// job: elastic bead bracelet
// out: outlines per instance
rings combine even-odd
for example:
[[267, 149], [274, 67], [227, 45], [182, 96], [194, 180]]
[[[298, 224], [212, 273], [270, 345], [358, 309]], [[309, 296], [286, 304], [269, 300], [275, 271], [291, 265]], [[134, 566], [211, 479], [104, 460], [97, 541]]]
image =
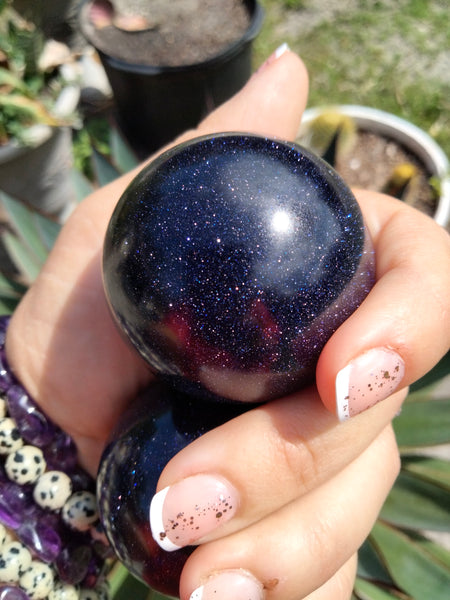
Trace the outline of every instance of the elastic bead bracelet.
[[5, 340], [10, 317], [0, 315], [0, 600], [105, 600], [109, 598], [106, 576], [112, 554], [99, 525], [95, 493], [95, 481], [77, 465], [77, 453], [73, 440], [47, 417], [15, 377], [8, 364], [5, 353]]

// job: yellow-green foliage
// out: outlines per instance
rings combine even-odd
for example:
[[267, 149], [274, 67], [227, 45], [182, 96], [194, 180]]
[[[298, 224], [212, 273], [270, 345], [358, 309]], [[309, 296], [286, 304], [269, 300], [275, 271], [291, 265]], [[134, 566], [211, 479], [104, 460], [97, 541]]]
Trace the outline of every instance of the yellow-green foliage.
[[0, 58], [2, 65], [0, 69], [0, 144], [6, 144], [12, 137], [21, 142], [25, 128], [36, 123], [44, 123], [48, 125], [56, 125], [60, 123], [49, 113], [49, 107], [58, 93], [59, 85], [54, 85], [58, 77], [52, 73], [41, 72], [38, 67], [38, 59], [42, 50], [44, 40], [42, 32], [33, 24], [22, 18], [14, 9], [11, 1], [0, 0]]
[[319, 155], [323, 156], [327, 154], [329, 149], [332, 144], [336, 144], [336, 153], [339, 158], [350, 152], [354, 146], [356, 139], [356, 127], [353, 119], [337, 111], [331, 109], [322, 113], [309, 123], [303, 142], [306, 145]]

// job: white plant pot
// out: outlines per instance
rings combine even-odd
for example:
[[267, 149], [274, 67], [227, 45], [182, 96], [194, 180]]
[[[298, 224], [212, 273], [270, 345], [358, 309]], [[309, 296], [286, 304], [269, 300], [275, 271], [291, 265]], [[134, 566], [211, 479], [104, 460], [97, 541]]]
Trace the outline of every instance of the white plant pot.
[[358, 128], [380, 134], [397, 141], [414, 154], [421, 160], [428, 171], [440, 180], [441, 194], [433, 219], [439, 224], [445, 227], [450, 225], [450, 167], [448, 158], [440, 146], [424, 131], [408, 121], [390, 113], [369, 107], [354, 105], [337, 105], [339, 106], [313, 108], [305, 110], [299, 132], [299, 138], [309, 123], [322, 113], [330, 110], [337, 111], [352, 118]]
[[[51, 127], [44, 124], [37, 124], [29, 127], [24, 133], [25, 146], [12, 139], [6, 146], [0, 146], [0, 190], [44, 214], [55, 218], [63, 222], [76, 204], [76, 194], [72, 177], [73, 158], [72, 149], [72, 134], [69, 126]], [[52, 112], [54, 116], [63, 119], [72, 114], [78, 104], [79, 96], [79, 88], [73, 84], [63, 89], [55, 103]]]
[[67, 127], [50, 130], [50, 135], [35, 147], [25, 147], [12, 143], [0, 149], [0, 189], [15, 199], [23, 202], [41, 213], [58, 218], [65, 212], [66, 208], [75, 202], [75, 191], [71, 180], [72, 158], [72, 150], [71, 131]]

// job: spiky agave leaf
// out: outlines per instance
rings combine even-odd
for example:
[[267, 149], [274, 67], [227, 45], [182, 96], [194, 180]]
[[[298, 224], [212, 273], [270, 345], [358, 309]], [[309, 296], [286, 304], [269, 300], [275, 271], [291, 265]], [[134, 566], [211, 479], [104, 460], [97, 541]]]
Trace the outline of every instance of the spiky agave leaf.
[[392, 598], [400, 598], [404, 600], [447, 600], [450, 587], [450, 552], [443, 539], [450, 540], [450, 444], [450, 389], [441, 382], [448, 381], [450, 354], [446, 355], [434, 369], [415, 385], [400, 414], [394, 421], [394, 428], [401, 451], [402, 459], [401, 472], [381, 511], [380, 516], [369, 538], [360, 550], [359, 576], [355, 586], [355, 595], [358, 600], [382, 600]]

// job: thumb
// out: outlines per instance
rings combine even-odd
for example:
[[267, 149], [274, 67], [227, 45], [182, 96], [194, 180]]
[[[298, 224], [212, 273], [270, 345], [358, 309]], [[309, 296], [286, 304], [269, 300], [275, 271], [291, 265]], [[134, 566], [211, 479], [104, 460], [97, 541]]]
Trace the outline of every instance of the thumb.
[[295, 138], [306, 104], [308, 92], [308, 76], [306, 68], [300, 58], [283, 45], [271, 55], [253, 75], [241, 91], [206, 117], [194, 132], [190, 131], [182, 135], [177, 141], [184, 141], [196, 135], [201, 135], [218, 132], [233, 131], [242, 131], [261, 135], [272, 136], [287, 140]]

